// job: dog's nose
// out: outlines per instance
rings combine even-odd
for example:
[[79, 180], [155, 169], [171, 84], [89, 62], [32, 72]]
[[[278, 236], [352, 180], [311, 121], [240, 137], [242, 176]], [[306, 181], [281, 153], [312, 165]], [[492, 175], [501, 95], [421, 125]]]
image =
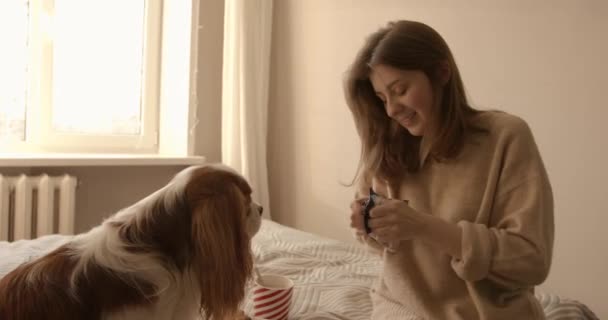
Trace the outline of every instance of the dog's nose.
[[258, 207], [258, 211], [260, 215], [261, 216], [263, 212], [263, 208], [264, 207], [260, 206]]

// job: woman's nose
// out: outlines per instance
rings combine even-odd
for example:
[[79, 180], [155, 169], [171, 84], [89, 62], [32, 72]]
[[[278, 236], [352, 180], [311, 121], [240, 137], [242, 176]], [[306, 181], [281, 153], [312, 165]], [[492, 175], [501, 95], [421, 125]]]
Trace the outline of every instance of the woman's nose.
[[401, 107], [398, 102], [395, 101], [391, 99], [392, 100], [387, 100], [385, 108], [386, 110], [387, 115], [392, 118], [393, 117], [394, 117], [398, 114], [401, 109]]

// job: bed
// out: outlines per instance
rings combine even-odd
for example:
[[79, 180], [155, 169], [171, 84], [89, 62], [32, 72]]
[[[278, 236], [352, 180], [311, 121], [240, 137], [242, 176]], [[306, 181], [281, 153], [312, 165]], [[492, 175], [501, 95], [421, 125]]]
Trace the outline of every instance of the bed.
[[[293, 320], [323, 319], [342, 320], [358, 320], [369, 319], [372, 307], [368, 292], [371, 285], [381, 269], [381, 260], [356, 244], [334, 240], [294, 229], [268, 220], [264, 220], [261, 229], [252, 241], [252, 248], [255, 255], [257, 267], [262, 274], [276, 274], [286, 276], [293, 280], [295, 284], [289, 318]], [[0, 278], [19, 264], [39, 256], [68, 241], [70, 236], [50, 235], [33, 240], [17, 241], [12, 243], [0, 242]], [[590, 309], [582, 303], [553, 293], [537, 292], [537, 296], [549, 320], [584, 319], [598, 319]], [[252, 286], [247, 287], [247, 297], [242, 308], [250, 315], [252, 307], [251, 300]]]

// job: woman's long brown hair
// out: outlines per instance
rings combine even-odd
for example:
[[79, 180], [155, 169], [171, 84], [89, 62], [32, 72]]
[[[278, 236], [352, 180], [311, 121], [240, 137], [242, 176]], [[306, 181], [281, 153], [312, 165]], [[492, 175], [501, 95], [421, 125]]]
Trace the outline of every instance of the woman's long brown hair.
[[[434, 29], [420, 22], [400, 20], [390, 23], [369, 36], [360, 50], [347, 73], [344, 85], [346, 101], [351, 112], [362, 144], [360, 160], [354, 182], [364, 179], [368, 184], [373, 176], [393, 184], [407, 172], [415, 172], [421, 168], [421, 157], [420, 150], [422, 138], [414, 136], [387, 115], [382, 102], [376, 95], [369, 77], [372, 67], [376, 65], [384, 65], [403, 70], [418, 70], [424, 72], [431, 82], [436, 97], [441, 97], [436, 115], [434, 130], [423, 139], [429, 139], [429, 157], [436, 160], [449, 158], [457, 154], [463, 146], [465, 132], [470, 129], [477, 130], [469, 122], [470, 116], [478, 112], [468, 104], [463, 84], [453, 56], [446, 42]], [[449, 68], [449, 78], [446, 83], [441, 81], [440, 68], [443, 63]]]

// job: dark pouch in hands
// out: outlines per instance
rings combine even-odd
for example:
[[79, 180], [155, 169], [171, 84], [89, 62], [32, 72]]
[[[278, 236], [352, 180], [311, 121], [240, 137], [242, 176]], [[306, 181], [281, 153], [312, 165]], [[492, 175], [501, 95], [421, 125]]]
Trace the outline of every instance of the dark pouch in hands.
[[364, 213], [363, 211], [364, 219], [364, 224], [365, 230], [367, 234], [369, 234], [373, 231], [369, 225], [370, 213], [370, 211], [376, 204], [377, 199], [378, 195], [374, 192], [372, 188], [370, 188], [369, 191], [369, 195], [368, 199], [364, 202]]

